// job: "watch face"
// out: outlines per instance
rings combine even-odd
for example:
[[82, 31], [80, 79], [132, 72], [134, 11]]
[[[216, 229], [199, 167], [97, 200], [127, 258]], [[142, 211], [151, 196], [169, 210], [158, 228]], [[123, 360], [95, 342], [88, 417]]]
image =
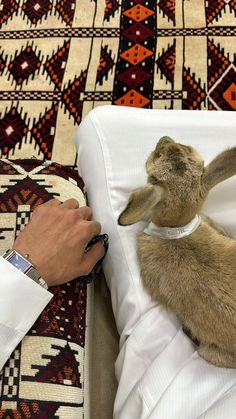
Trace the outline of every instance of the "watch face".
[[24, 272], [23, 273], [27, 271], [31, 265], [28, 261], [19, 255], [17, 254], [13, 254], [8, 260], [9, 264], [10, 263], [22, 272]]

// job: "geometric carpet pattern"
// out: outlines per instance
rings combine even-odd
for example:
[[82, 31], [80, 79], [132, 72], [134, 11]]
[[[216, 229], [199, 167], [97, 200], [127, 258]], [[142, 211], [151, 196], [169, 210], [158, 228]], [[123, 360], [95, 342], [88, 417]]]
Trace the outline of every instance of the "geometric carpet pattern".
[[109, 104], [149, 108], [203, 110], [236, 110], [236, 30], [235, 26], [236, 8], [235, 0], [89, 0], [2, 0], [0, 4], [0, 158], [25, 158], [33, 156], [73, 166], [76, 156], [73, 139], [76, 127], [84, 116], [94, 107]]
[[[53, 297], [22, 341], [13, 352], [0, 373], [0, 419], [83, 419], [85, 412], [85, 389], [88, 377], [85, 354], [89, 351], [89, 334], [87, 314], [89, 314], [87, 284], [79, 279], [63, 285], [50, 288]], [[39, 205], [54, 197], [62, 201], [72, 197], [76, 198], [82, 207], [85, 203], [83, 188], [83, 181], [75, 171], [70, 168], [62, 166], [56, 163], [39, 161], [32, 159], [10, 161], [6, 159], [0, 161], [0, 255], [10, 248], [15, 238], [30, 219], [32, 211]]]

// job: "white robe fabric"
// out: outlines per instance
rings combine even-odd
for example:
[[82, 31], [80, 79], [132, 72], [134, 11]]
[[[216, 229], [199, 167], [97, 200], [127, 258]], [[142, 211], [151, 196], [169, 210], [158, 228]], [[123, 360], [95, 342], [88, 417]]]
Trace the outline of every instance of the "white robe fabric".
[[52, 294], [36, 283], [13, 266], [7, 261], [4, 258], [0, 257], [0, 371], [8, 359], [15, 348], [25, 335], [34, 323], [45, 307], [52, 298]]
[[[130, 191], [146, 184], [145, 161], [161, 136], [168, 135], [178, 142], [194, 146], [205, 158], [207, 164], [214, 156], [228, 147], [236, 145], [236, 118], [233, 112], [200, 111], [202, 112], [152, 110], [110, 106], [103, 106], [92, 110], [78, 128], [76, 139], [79, 171], [85, 182], [89, 203], [93, 210], [94, 218], [101, 222], [104, 232], [108, 233], [110, 238], [110, 246], [104, 262], [104, 271], [111, 294], [113, 309], [120, 337], [120, 351], [115, 367], [119, 384], [114, 407], [114, 419], [236, 419], [236, 369], [227, 369], [215, 367], [199, 357], [194, 344], [184, 333], [174, 314], [169, 314], [159, 305], [153, 302], [142, 286], [136, 250], [136, 235], [147, 227], [147, 221], [143, 221], [132, 226], [120, 227], [117, 222], [119, 215], [126, 205]], [[236, 237], [236, 176], [219, 185], [212, 190], [203, 211]]]

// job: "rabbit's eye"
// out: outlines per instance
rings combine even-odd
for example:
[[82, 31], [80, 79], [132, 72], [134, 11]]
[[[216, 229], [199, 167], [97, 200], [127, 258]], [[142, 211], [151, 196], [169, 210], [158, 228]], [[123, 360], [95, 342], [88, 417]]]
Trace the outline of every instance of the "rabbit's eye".
[[162, 157], [163, 154], [159, 151], [155, 153], [155, 158], [159, 158]]

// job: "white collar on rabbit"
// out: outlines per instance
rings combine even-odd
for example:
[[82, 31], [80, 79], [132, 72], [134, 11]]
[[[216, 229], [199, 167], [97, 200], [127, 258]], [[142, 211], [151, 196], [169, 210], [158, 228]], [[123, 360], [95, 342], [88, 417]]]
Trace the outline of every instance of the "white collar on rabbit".
[[179, 239], [189, 235], [193, 233], [199, 226], [201, 222], [201, 217], [198, 215], [196, 215], [193, 220], [188, 223], [187, 225], [179, 227], [172, 228], [170, 227], [160, 227], [156, 226], [153, 222], [150, 222], [146, 229], [143, 232], [149, 235], [154, 235], [162, 239], [170, 240], [173, 239]]

